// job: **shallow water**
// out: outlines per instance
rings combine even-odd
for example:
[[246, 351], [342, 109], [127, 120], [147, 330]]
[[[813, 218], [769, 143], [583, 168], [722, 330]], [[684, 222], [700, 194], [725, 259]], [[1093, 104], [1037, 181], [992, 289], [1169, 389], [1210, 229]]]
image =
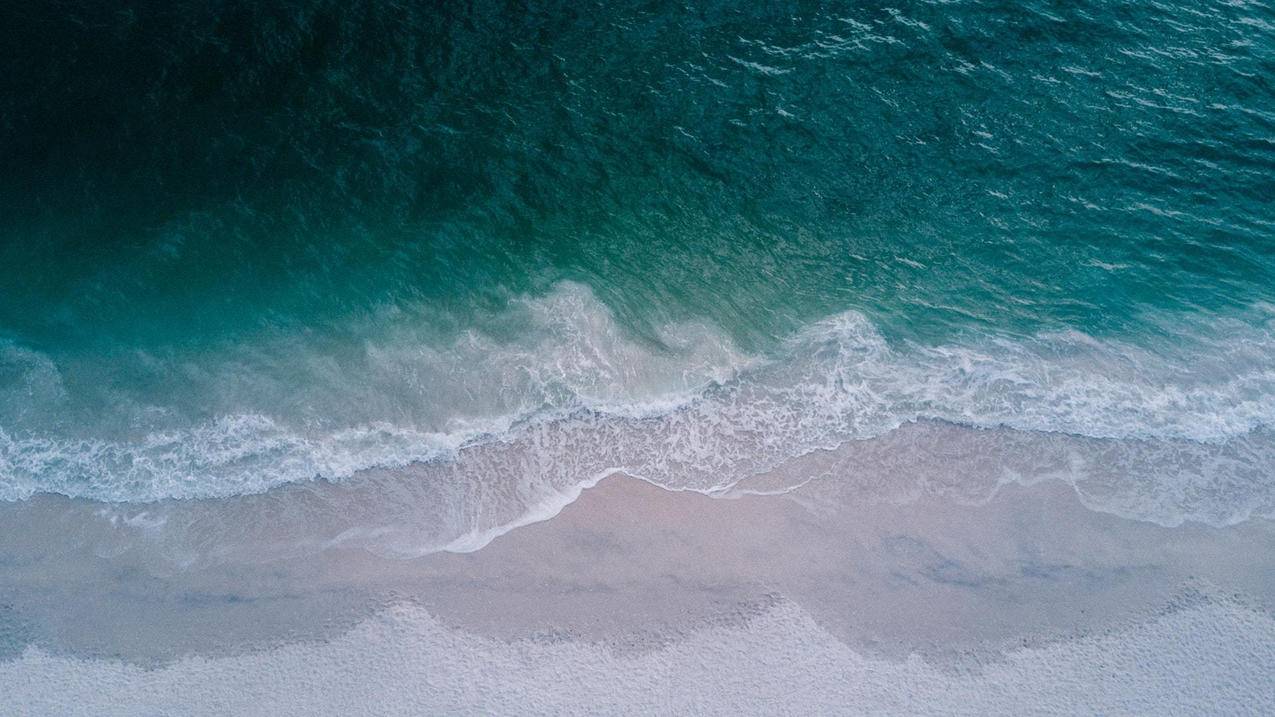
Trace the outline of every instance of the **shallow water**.
[[[1275, 413], [1271, 329], [1275, 260], [1270, 175], [1273, 158], [1271, 9], [1259, 3], [1022, 5], [914, 4], [904, 8], [633, 5], [435, 8], [306, 2], [261, 9], [245, 3], [133, 3], [10, 9], [17, 30], [1, 89], [0, 194], [0, 497], [14, 501], [42, 491], [128, 502], [257, 492], [285, 482], [347, 478], [361, 469], [449, 458], [458, 447], [577, 410], [664, 416], [690, 402], [715, 405], [714, 391], [761, 397], [751, 415], [714, 417], [715, 433], [780, 422], [795, 451], [881, 433], [917, 417], [1116, 439], [1257, 440]], [[720, 469], [691, 447], [680, 459], [694, 469]]]

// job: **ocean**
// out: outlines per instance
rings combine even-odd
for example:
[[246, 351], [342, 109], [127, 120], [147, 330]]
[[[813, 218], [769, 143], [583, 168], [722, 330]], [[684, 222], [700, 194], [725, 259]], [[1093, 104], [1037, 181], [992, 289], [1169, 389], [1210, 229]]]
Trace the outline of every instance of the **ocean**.
[[0, 710], [28, 714], [277, 713], [584, 713], [1263, 712], [1275, 665], [1275, 203], [1275, 6], [1262, 0], [906, 0], [902, 2], [197, 0], [49, 0], [0, 6], [0, 568]]
[[[711, 476], [686, 485], [717, 490], [808, 451], [881, 435], [918, 420], [1129, 442], [1134, 452], [1163, 454], [1126, 477], [1155, 507], [1121, 510], [1168, 522], [1194, 516], [1224, 523], [1275, 511], [1270, 427], [1275, 416], [1275, 46], [1270, 8], [1258, 3], [1126, 3], [909, 3], [905, 9], [869, 4], [468, 3], [464, 4], [166, 2], [46, 3], [10, 9], [0, 102], [0, 500], [50, 493], [119, 503], [227, 497], [305, 481], [342, 481], [363, 470], [454, 459], [469, 446], [504, 441], [542, 425], [592, 423], [606, 445], [564, 439], [543, 451], [610, 451], [600, 466], [655, 473], [635, 425], [661, 424], [658, 461]], [[539, 485], [546, 477], [489, 473], [471, 480]], [[1178, 471], [1184, 453], [1233, 456]], [[554, 476], [557, 491], [591, 476]], [[1231, 496], [1206, 495], [1214, 485], [1241, 485]]]

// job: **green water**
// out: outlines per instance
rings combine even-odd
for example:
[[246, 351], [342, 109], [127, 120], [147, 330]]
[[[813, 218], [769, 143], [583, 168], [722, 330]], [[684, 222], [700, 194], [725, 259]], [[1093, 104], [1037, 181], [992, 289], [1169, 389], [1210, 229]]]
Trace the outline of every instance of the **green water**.
[[[448, 5], [299, 1], [272, 4], [187, 1], [41, 4], [0, 11], [12, 36], [0, 53], [0, 341], [0, 432], [27, 447], [7, 449], [10, 466], [37, 440], [124, 440], [246, 413], [306, 426], [352, 399], [315, 379], [322, 363], [358, 382], [368, 347], [395, 335], [423, 351], [448, 352], [469, 331], [515, 346], [540, 326], [509, 306], [569, 286], [585, 286], [623, 335], [656, 355], [676, 355], [667, 326], [711, 325], [727, 351], [766, 356], [814, 322], [847, 311], [861, 312], [890, 343], [927, 347], [1022, 339], [1070, 330], [1163, 353], [1179, 332], [1229, 321], [1264, 340], [1275, 277], [1275, 12], [1262, 4], [1090, 2], [844, 4], [478, 3]], [[438, 416], [450, 372], [402, 386], [369, 378], [350, 420], [422, 425], [421, 411]]]

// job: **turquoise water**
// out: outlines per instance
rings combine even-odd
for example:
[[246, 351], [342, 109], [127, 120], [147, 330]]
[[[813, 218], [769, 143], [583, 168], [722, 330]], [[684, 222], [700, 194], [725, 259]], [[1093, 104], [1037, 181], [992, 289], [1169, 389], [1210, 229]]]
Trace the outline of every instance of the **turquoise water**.
[[[583, 413], [597, 421], [671, 421], [669, 444], [697, 435], [681, 462], [733, 478], [805, 451], [878, 435], [918, 420], [1240, 452], [1198, 479], [1216, 485], [1243, 479], [1249, 495], [1275, 480], [1267, 432], [1275, 413], [1275, 9], [1261, 2], [902, 3], [898, 4], [605, 3], [424, 5], [318, 2], [186, 2], [49, 3], [0, 11], [12, 35], [0, 57], [0, 416], [0, 499], [46, 492], [121, 501], [224, 496], [421, 460], [448, 460], [459, 449]], [[741, 430], [767, 436], [763, 459], [720, 463]], [[1140, 480], [1183, 490], [1164, 463], [1140, 470]]]

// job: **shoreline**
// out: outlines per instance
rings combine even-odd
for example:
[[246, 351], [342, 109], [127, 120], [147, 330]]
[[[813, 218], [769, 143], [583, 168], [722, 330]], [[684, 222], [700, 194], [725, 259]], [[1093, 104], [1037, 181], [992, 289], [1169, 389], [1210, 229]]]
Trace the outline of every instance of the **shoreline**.
[[[966, 693], [943, 711], [975, 713], [980, 705], [1086, 705], [1098, 710], [1143, 711], [1226, 698], [1241, 706], [1275, 698], [1275, 687], [1257, 678], [1275, 671], [1275, 524], [1261, 519], [1228, 529], [1194, 525], [1166, 528], [1087, 510], [1067, 485], [1006, 486], [983, 505], [962, 505], [934, 495], [903, 504], [856, 502], [833, 482], [817, 481], [783, 495], [719, 497], [672, 491], [626, 476], [610, 476], [552, 518], [505, 533], [480, 550], [400, 560], [342, 547], [288, 560], [215, 564], [165, 575], [150, 574], [136, 555], [96, 556], [88, 543], [59, 553], [46, 543], [43, 560], [24, 562], [11, 536], [0, 547], [0, 621], [9, 644], [0, 656], [0, 711], [42, 714], [124, 714], [144, 708], [193, 714], [260, 711], [299, 715], [317, 704], [338, 710], [580, 713], [648, 709], [727, 713], [733, 705], [773, 713], [838, 709], [869, 712], [919, 710], [920, 700]], [[1202, 678], [1224, 668], [1241, 682], [1211, 685]], [[54, 516], [69, 501], [49, 501], [31, 508]], [[1112, 669], [1122, 679], [1091, 693]], [[730, 688], [703, 682], [729, 675]], [[1010, 702], [979, 702], [994, 692]], [[1061, 668], [1097, 674], [1052, 675]]]
[[[1001, 486], [984, 504], [964, 504], [941, 495], [924, 495], [908, 502], [867, 501], [851, 482], [822, 477], [778, 495], [749, 495], [747, 482], [730, 497], [667, 490], [640, 479], [615, 474], [586, 489], [555, 516], [508, 531], [477, 551], [398, 559], [338, 545], [300, 555], [270, 556], [265, 543], [259, 560], [204, 561], [182, 569], [165, 560], [163, 539], [145, 534], [128, 544], [110, 544], [87, 528], [69, 531], [83, 517], [72, 500], [51, 498], [3, 508], [11, 529], [0, 540], [0, 604], [6, 605], [9, 637], [4, 653], [12, 660], [22, 640], [60, 654], [115, 658], [152, 666], [189, 654], [233, 654], [296, 639], [328, 639], [341, 630], [314, 629], [315, 623], [348, 629], [378, 610], [399, 603], [419, 604], [442, 623], [468, 632], [511, 641], [553, 631], [583, 641], [621, 644], [635, 634], [679, 635], [686, 626], [732, 613], [732, 606], [794, 602], [846, 645], [900, 660], [914, 653], [942, 662], [970, 650], [991, 654], [1006, 645], [1098, 632], [1151, 614], [1189, 592], [1240, 596], [1260, 610], [1275, 610], [1275, 522], [1257, 518], [1225, 529], [1190, 523], [1170, 528], [1088, 510], [1072, 487], [1056, 481]], [[233, 626], [255, 625], [249, 634]]]
[[1275, 699], [1275, 523], [1260, 518], [1222, 529], [1192, 522], [1170, 528], [1089, 510], [1074, 487], [1058, 481], [1003, 485], [979, 504], [936, 491], [904, 501], [866, 500], [858, 481], [823, 477], [777, 495], [754, 495], [781, 477], [759, 476], [727, 497], [668, 490], [642, 479], [612, 474], [549, 519], [510, 530], [478, 550], [395, 559], [343, 544], [298, 555], [197, 561], [184, 569], [163, 558], [162, 519], [134, 516], [141, 539], [112, 546], [85, 525], [82, 503], [54, 497], [0, 508], [12, 529], [0, 536], [0, 685], [0, 713], [124, 715], [144, 711], [191, 714], [423, 713], [762, 712], [910, 712], [1063, 711], [1148, 712], [1229, 704], [1238, 712]]
[[[304, 707], [403, 713], [683, 711], [864, 712], [1032, 710], [1032, 697], [1098, 712], [1159, 712], [1238, 699], [1236, 712], [1275, 698], [1275, 521], [1257, 516], [1228, 526], [1185, 520], [1166, 525], [1109, 512], [1122, 490], [1120, 452], [1142, 450], [1123, 444], [929, 423], [909, 425], [880, 438], [814, 452], [710, 494], [616, 472], [560, 495], [539, 514], [524, 510], [541, 493], [517, 493], [524, 470], [542, 471], [534, 444], [466, 454], [462, 464], [427, 464], [370, 472], [346, 483], [313, 482], [240, 498], [137, 505], [107, 504], [47, 495], [0, 508], [0, 686], [0, 713], [258, 713], [257, 700], [279, 713], [304, 713]], [[456, 526], [499, 525], [490, 535], [455, 533]], [[727, 673], [736, 681], [729, 696], [716, 687]], [[80, 689], [49, 690], [73, 678]]]

